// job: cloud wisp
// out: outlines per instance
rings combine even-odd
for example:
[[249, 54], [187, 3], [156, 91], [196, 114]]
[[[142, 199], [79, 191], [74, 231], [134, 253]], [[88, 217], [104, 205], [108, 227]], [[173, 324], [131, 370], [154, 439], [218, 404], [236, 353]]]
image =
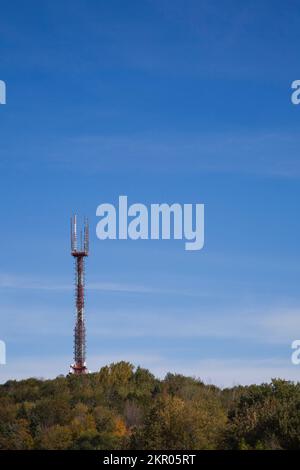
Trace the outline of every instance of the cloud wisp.
[[[134, 134], [92, 135], [85, 134], [50, 140], [46, 150], [37, 142], [28, 142], [26, 147], [30, 149], [30, 155], [26, 155], [27, 168], [36, 164], [36, 159], [43, 160], [43, 164], [48, 168], [77, 171], [83, 172], [123, 174], [134, 171], [151, 174], [159, 169], [161, 174], [189, 174], [191, 167], [196, 174], [207, 173], [233, 174], [282, 178], [300, 178], [300, 163], [298, 153], [299, 130], [284, 131], [276, 129], [266, 129], [249, 131], [237, 129], [237, 131], [223, 132], [219, 131], [179, 133], [174, 134], [159, 132], [142, 132]], [[4, 154], [15, 156], [5, 163], [5, 157], [1, 161], [2, 166], [8, 163], [10, 167], [20, 164], [19, 151], [14, 142], [2, 144]], [[85, 148], [90, 148], [87, 156]]]
[[[170, 289], [147, 285], [132, 284], [117, 282], [89, 282], [86, 287], [86, 289], [92, 291], [124, 293], [145, 294], [179, 295], [197, 297], [206, 297], [208, 293], [200, 293], [192, 289]], [[31, 277], [7, 274], [0, 274], [0, 289], [14, 289], [40, 291], [54, 291], [61, 292], [73, 290], [74, 288], [73, 284], [62, 281], [58, 283], [51, 280], [43, 281]]]
[[[89, 135], [70, 138], [65, 144], [69, 148], [73, 148], [72, 152], [58, 152], [54, 148], [51, 157], [52, 164], [68, 166], [76, 161], [79, 166], [81, 162], [85, 168], [104, 171], [127, 171], [133, 168], [148, 172], [158, 168], [163, 172], [188, 172], [192, 167], [194, 172], [223, 173], [232, 173], [256, 175], [271, 177], [300, 178], [300, 164], [298, 156], [299, 131], [284, 132], [275, 130], [260, 131], [228, 133], [220, 132], [179, 134], [175, 135], [159, 134], [115, 135], [111, 136], [101, 135]], [[88, 145], [89, 151], [88, 164], [85, 150]], [[68, 154], [72, 154], [72, 161], [68, 161]]]

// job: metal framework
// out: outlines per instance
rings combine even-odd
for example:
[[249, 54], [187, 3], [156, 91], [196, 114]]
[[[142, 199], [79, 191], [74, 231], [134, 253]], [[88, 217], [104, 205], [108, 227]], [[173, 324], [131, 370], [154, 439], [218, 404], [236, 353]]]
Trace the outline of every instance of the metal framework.
[[71, 365], [70, 372], [76, 374], [85, 374], [89, 371], [86, 366], [86, 336], [84, 312], [85, 264], [85, 259], [89, 254], [89, 230], [88, 221], [85, 217], [83, 228], [80, 232], [80, 238], [78, 243], [77, 226], [77, 217], [75, 214], [71, 219], [71, 254], [74, 258], [75, 264], [75, 293], [76, 315], [76, 322], [74, 330], [74, 363]]

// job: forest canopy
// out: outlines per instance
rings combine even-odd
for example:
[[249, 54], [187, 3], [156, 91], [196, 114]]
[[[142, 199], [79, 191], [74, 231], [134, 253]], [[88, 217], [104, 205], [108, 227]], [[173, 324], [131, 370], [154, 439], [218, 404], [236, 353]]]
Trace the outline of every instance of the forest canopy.
[[147, 370], [124, 361], [103, 367], [99, 372], [80, 376], [69, 375], [50, 380], [32, 378], [19, 381], [9, 381], [0, 386], [0, 449], [100, 449], [104, 450], [127, 449], [165, 450], [228, 449], [300, 449], [300, 384], [277, 379], [265, 384], [221, 389], [212, 385], [207, 385], [198, 379], [170, 373], [162, 380], [156, 378]]

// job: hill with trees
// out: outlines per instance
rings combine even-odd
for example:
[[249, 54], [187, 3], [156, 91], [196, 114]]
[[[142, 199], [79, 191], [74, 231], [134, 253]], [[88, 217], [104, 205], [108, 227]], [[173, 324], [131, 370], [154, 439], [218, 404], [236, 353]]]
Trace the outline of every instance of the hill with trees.
[[126, 449], [166, 450], [227, 449], [300, 449], [300, 384], [277, 379], [268, 384], [235, 387], [222, 390], [216, 386], [204, 384], [201, 380], [170, 373], [162, 380], [155, 378], [149, 371], [126, 362], [120, 362], [102, 368], [99, 372], [81, 376], [60, 376], [52, 380], [29, 379], [20, 381], [9, 381], [0, 386], [0, 449], [101, 449], [105, 450]]

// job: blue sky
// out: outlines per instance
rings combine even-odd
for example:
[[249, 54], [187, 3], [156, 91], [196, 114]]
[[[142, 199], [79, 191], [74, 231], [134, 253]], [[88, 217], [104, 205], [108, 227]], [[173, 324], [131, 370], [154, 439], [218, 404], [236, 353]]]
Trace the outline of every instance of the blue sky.
[[[0, 337], [7, 344], [7, 365], [0, 367], [0, 381], [31, 376], [51, 377], [66, 372], [72, 360], [74, 312], [72, 284], [73, 268], [69, 244], [69, 220], [72, 212], [89, 216], [91, 227], [91, 253], [87, 263], [87, 296], [88, 366], [93, 371], [110, 362], [124, 359], [148, 368], [161, 377], [169, 370], [196, 376], [219, 385], [258, 382], [277, 376], [299, 380], [300, 368], [291, 364], [291, 342], [300, 337], [299, 252], [300, 107], [291, 104], [291, 82], [300, 78], [298, 53], [300, 14], [300, 2], [268, 0], [251, 2], [202, 0], [84, 1], [24, 1], [0, 2], [0, 79], [7, 83], [7, 104], [0, 107], [0, 192], [1, 196]], [[97, 206], [104, 202], [116, 203], [120, 194], [128, 195], [129, 203], [205, 203], [206, 241], [202, 252], [186, 252], [182, 241], [99, 241], [95, 235]]]

